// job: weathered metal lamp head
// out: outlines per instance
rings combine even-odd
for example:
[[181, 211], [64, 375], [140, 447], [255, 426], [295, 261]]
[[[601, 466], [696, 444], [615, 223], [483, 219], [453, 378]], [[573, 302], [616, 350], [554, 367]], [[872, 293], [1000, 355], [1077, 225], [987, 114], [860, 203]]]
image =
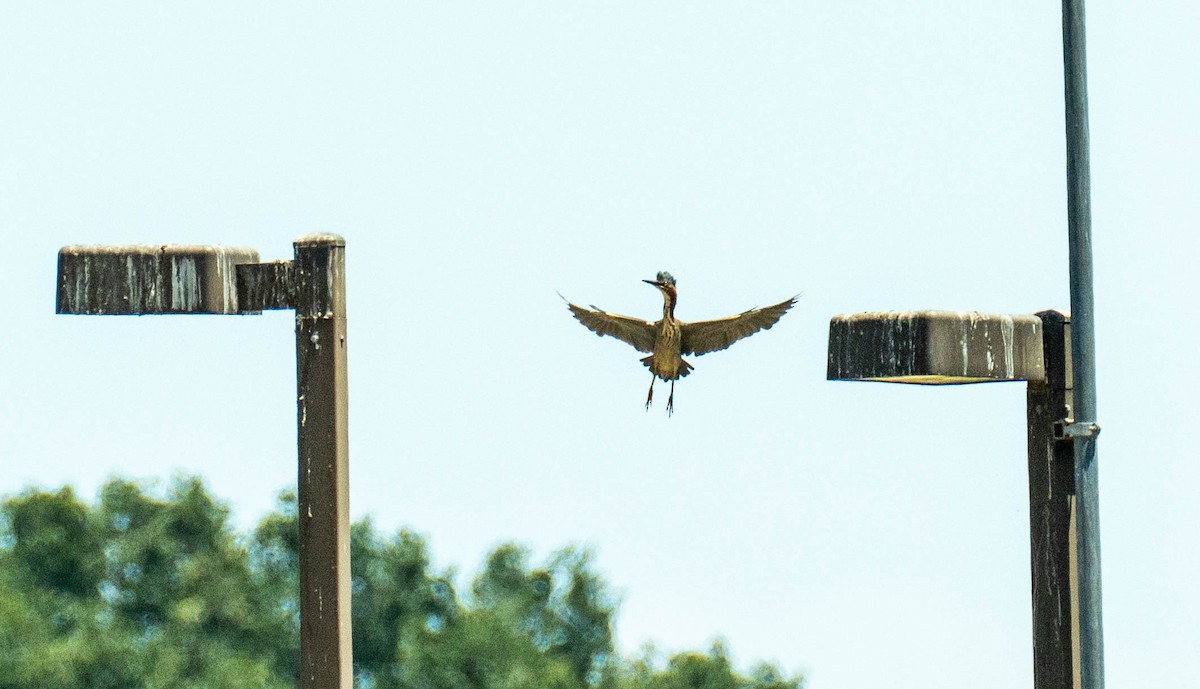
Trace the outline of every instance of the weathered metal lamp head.
[[166, 314], [230, 314], [245, 313], [239, 309], [236, 275], [238, 265], [259, 263], [259, 254], [256, 250], [237, 247], [173, 245], [77, 246], [63, 247], [59, 252], [58, 267], [57, 314], [117, 315]]
[[987, 382], [1045, 380], [1041, 319], [1033, 315], [1010, 315], [941, 311], [908, 311], [904, 312], [872, 312], [834, 316], [830, 321], [827, 379], [923, 384], [962, 384]]

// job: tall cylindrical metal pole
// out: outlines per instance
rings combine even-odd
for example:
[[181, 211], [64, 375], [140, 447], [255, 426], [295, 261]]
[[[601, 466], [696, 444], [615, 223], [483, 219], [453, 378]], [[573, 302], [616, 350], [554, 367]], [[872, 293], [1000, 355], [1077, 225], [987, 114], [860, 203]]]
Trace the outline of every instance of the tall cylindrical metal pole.
[[[1089, 137], [1084, 0], [1063, 0], [1063, 23], [1066, 120], [1072, 364], [1074, 405], [1072, 416], [1077, 424], [1095, 425], [1096, 419], [1093, 276], [1091, 227]], [[1079, 581], [1080, 658], [1082, 689], [1103, 689], [1104, 678], [1098, 489], [1097, 440], [1094, 433], [1078, 437], [1075, 441], [1075, 471]]]
[[300, 611], [300, 689], [352, 689], [351, 598], [349, 530], [346, 318], [344, 240], [336, 235], [320, 234], [303, 236], [295, 241], [294, 288], [296, 319], [299, 469], [298, 479]]

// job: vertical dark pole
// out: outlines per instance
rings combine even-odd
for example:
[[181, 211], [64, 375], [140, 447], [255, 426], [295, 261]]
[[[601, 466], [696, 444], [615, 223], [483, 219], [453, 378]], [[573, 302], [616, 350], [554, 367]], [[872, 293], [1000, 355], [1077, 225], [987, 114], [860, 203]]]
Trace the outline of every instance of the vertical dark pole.
[[[1094, 317], [1090, 193], [1090, 165], [1084, 0], [1063, 0], [1063, 19], [1067, 155], [1070, 292], [1072, 327], [1071, 346], [1074, 399], [1072, 418], [1076, 424], [1093, 425], [1096, 421], [1096, 404], [1094, 342]], [[1075, 439], [1075, 472], [1077, 527], [1077, 552], [1080, 581], [1079, 598], [1081, 685], [1084, 689], [1103, 689], [1104, 683], [1100, 547], [1096, 437], [1093, 433]]]
[[1071, 689], [1078, 686], [1078, 660], [1077, 576], [1073, 546], [1074, 466], [1072, 441], [1055, 438], [1054, 425], [1066, 417], [1071, 398], [1068, 338], [1069, 325], [1063, 314], [1056, 311], [1041, 312], [1046, 381], [1029, 381], [1027, 392], [1028, 440], [1034, 689]]
[[295, 241], [294, 277], [296, 320], [299, 464], [298, 484], [300, 583], [300, 689], [352, 689], [348, 488], [347, 383], [344, 240], [336, 235], [322, 234], [304, 236]]

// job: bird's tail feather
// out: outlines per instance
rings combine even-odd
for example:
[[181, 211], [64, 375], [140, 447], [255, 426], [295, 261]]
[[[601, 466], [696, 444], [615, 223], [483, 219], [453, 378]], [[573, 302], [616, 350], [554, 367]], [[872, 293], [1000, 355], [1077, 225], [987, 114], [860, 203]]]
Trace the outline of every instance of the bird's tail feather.
[[[680, 359], [680, 365], [677, 371], [676, 379], [686, 377], [694, 367], [685, 360]], [[641, 363], [653, 371], [654, 356], [650, 355], [641, 359]]]

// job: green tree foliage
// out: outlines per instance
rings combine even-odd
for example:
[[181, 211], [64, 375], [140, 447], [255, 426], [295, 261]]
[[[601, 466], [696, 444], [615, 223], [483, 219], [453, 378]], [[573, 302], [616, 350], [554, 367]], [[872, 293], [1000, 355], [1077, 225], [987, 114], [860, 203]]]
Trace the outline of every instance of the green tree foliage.
[[227, 509], [215, 503], [197, 480], [180, 480], [165, 499], [156, 499], [128, 481], [109, 481], [94, 508], [79, 502], [68, 488], [55, 493], [31, 491], [3, 502], [5, 548], [0, 549], [0, 577], [13, 583], [0, 603], [0, 628], [21, 630], [0, 636], [0, 655], [8, 665], [0, 675], [0, 688], [218, 687], [224, 688], [292, 686], [292, 681], [282, 681], [270, 654], [263, 651], [285, 644], [288, 620], [269, 614], [274, 604], [251, 567], [247, 552], [227, 525]]
[[785, 677], [776, 666], [764, 663], [756, 665], [748, 677], [736, 673], [729, 660], [724, 641], [718, 640], [713, 645], [708, 654], [682, 653], [671, 656], [664, 665], [652, 648], [646, 650], [642, 656], [624, 665], [620, 671], [621, 680], [616, 684], [623, 689], [800, 689], [802, 685], [801, 677]]
[[[228, 509], [213, 499], [197, 479], [179, 479], [161, 499], [128, 480], [106, 483], [95, 506], [80, 501], [69, 487], [53, 492], [29, 490], [0, 503], [0, 689], [103, 689], [132, 688], [269, 689], [296, 686], [299, 615], [296, 601], [298, 550], [295, 494], [286, 493], [250, 536], [238, 536], [228, 524]], [[758, 665], [746, 676], [734, 671], [721, 642], [706, 654], [682, 653], [660, 661], [652, 651], [627, 661], [614, 654], [612, 627], [617, 604], [584, 550], [564, 549], [537, 566], [524, 548], [509, 544], [494, 549], [466, 592], [456, 590], [454, 572], [433, 570], [424, 538], [407, 530], [384, 537], [365, 519], [351, 529], [355, 686], [370, 689], [800, 689], [801, 677], [786, 677], [774, 666]]]
[[14, 543], [11, 554], [16, 569], [31, 583], [48, 592], [74, 597], [85, 596], [96, 589], [104, 575], [103, 536], [90, 522], [94, 517], [87, 506], [76, 499], [71, 488], [64, 488], [56, 493], [33, 493], [7, 501], [5, 511], [11, 530]]

